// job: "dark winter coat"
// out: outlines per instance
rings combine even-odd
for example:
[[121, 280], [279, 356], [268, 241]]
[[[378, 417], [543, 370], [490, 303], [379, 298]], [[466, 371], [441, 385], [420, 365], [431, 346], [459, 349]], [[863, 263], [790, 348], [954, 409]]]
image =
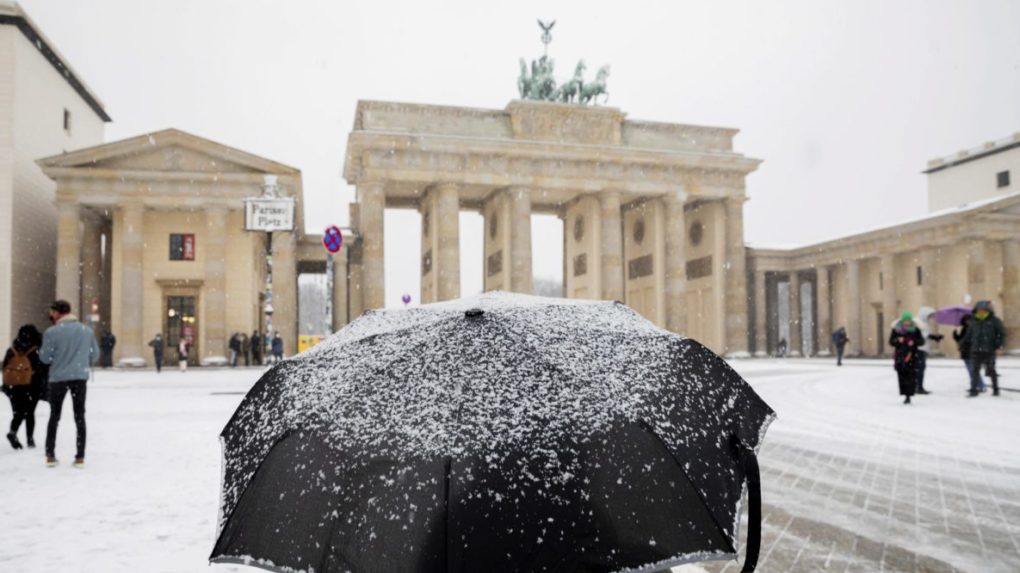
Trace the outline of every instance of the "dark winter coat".
[[31, 384], [27, 387], [10, 388], [3, 385], [3, 392], [9, 395], [14, 392], [28, 392], [34, 400], [38, 400], [45, 395], [48, 376], [48, 366], [40, 361], [38, 350], [42, 342], [40, 333], [33, 327], [29, 330], [23, 326], [19, 331], [17, 338], [13, 341], [11, 347], [7, 349], [1, 366], [5, 368], [14, 357], [15, 351], [22, 353], [32, 349], [28, 356], [33, 371]]
[[241, 349], [240, 346], [240, 342], [239, 338], [235, 333], [230, 339], [228, 344], [228, 348], [233, 351], [239, 353]]
[[832, 342], [834, 346], [839, 347], [845, 346], [848, 340], [848, 337], [845, 331], [841, 328], [832, 334]]
[[993, 354], [1005, 345], [1005, 330], [1002, 322], [993, 312], [989, 311], [990, 313], [984, 320], [978, 319], [975, 314], [971, 319], [962, 343], [968, 344], [970, 354]]
[[250, 341], [251, 349], [252, 353], [256, 356], [260, 356], [262, 352], [262, 339], [260, 335], [256, 332], [251, 336]]
[[100, 337], [100, 349], [106, 352], [111, 352], [114, 348], [116, 344], [116, 337], [111, 333], [107, 333]]
[[961, 358], [967, 361], [970, 357], [970, 344], [967, 339], [967, 335], [969, 331], [969, 323], [972, 317], [965, 317], [961, 324], [961, 329], [959, 332], [955, 330], [953, 332], [953, 338], [957, 343]]
[[925, 345], [925, 339], [920, 330], [916, 325], [908, 327], [899, 322], [892, 330], [890, 335], [889, 344], [895, 348], [894, 361], [894, 368], [898, 371], [912, 370], [917, 367], [919, 347]]
[[284, 351], [284, 345], [282, 337], [273, 337], [271, 347], [272, 353], [277, 356], [282, 356]]
[[156, 337], [147, 344], [152, 347], [155, 355], [162, 356], [164, 351], [164, 339], [161, 337]]

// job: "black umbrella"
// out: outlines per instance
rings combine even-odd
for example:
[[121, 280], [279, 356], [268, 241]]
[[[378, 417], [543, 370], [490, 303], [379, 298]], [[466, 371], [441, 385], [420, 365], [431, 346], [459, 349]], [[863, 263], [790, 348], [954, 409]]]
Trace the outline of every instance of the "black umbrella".
[[213, 562], [242, 562], [275, 571], [342, 572], [411, 572], [654, 571], [690, 561], [735, 558], [742, 489], [749, 482], [751, 521], [745, 570], [752, 570], [757, 559], [759, 512], [756, 452], [773, 412], [724, 361], [698, 343], [657, 328], [622, 304], [489, 293], [478, 297], [408, 309], [367, 313], [311, 351], [277, 365], [255, 384], [223, 431], [224, 475], [218, 538], [211, 556]]

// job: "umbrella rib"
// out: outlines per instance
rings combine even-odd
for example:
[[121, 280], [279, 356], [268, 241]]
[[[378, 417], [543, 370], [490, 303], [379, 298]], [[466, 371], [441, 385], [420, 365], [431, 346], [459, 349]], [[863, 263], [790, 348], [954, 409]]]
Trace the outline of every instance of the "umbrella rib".
[[724, 527], [719, 523], [703, 493], [693, 480], [689, 476], [682, 463], [676, 457], [671, 449], [646, 420], [642, 419], [638, 421], [641, 427], [656, 439], [674, 461], [694, 490], [698, 495], [701, 501], [719, 532], [728, 545], [733, 555], [737, 555], [737, 550], [733, 542], [727, 534]]

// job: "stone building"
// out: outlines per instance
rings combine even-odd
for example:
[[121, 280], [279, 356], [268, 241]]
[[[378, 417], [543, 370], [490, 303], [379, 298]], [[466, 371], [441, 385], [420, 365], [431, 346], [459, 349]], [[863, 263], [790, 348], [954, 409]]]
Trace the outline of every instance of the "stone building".
[[[1010, 175], [1020, 169], [1020, 134], [928, 165], [930, 214], [914, 220], [818, 244], [782, 250], [745, 247], [743, 233], [744, 180], [760, 163], [733, 151], [733, 129], [627, 120], [620, 110], [518, 100], [499, 110], [361, 101], [348, 142], [344, 177], [357, 188], [357, 202], [351, 205], [351, 223], [360, 237], [337, 270], [337, 289], [349, 287], [348, 317], [384, 304], [383, 213], [388, 208], [419, 210], [422, 222], [422, 303], [459, 297], [460, 271], [458, 211], [471, 209], [484, 215], [484, 288], [532, 293], [532, 248], [564, 250], [564, 297], [619, 299], [662, 327], [696, 338], [717, 352], [735, 356], [774, 354], [780, 338], [787, 338], [790, 355], [828, 355], [833, 328], [848, 327], [851, 355], [884, 355], [889, 327], [903, 309], [937, 308], [970, 300], [991, 299], [1007, 324], [1011, 349], [1020, 349], [1020, 194], [1010, 194]], [[563, 219], [563, 244], [531, 245], [530, 214], [553, 213]], [[951, 341], [934, 347], [934, 352], [956, 353]]]
[[[452, 299], [460, 296], [459, 210], [475, 210], [485, 218], [484, 289], [532, 292], [532, 249], [564, 249], [564, 288], [566, 296], [622, 300], [660, 326], [696, 337], [718, 352], [736, 356], [748, 354], [748, 318], [743, 223], [746, 177], [760, 162], [733, 151], [734, 129], [628, 120], [618, 109], [518, 100], [499, 110], [360, 101], [347, 147], [344, 178], [357, 188], [357, 203], [352, 205], [351, 220], [361, 238], [349, 253], [350, 317], [384, 304], [383, 245], [383, 211], [388, 208], [417, 209], [422, 219], [421, 302]], [[531, 213], [553, 213], [564, 219], [564, 242], [554, 245], [531, 245]]]
[[41, 328], [45, 325], [45, 311], [53, 298], [57, 224], [57, 212], [54, 203], [54, 183], [46, 177], [35, 163], [37, 158], [103, 142], [105, 125], [110, 119], [100, 101], [25, 12], [14, 2], [0, 0], [0, 341], [6, 346], [20, 325], [33, 322]]
[[235, 332], [264, 331], [265, 234], [245, 232], [244, 198], [261, 195], [265, 175], [276, 175], [284, 196], [295, 197], [296, 232], [273, 234], [273, 328], [282, 334], [288, 354], [294, 351], [297, 341], [297, 248], [303, 224], [301, 174], [297, 169], [174, 129], [170, 129], [39, 159], [43, 172], [55, 182], [59, 224], [56, 271], [56, 295], [84, 309], [99, 329], [110, 329], [118, 338], [114, 359], [120, 364], [136, 366], [152, 362], [146, 343], [158, 332], [163, 332], [171, 349], [182, 336], [192, 342], [191, 362], [205, 364], [224, 364], [229, 336]]
[[[989, 299], [1007, 327], [1007, 351], [1020, 354], [1020, 191], [1012, 180], [1020, 171], [1020, 132], [1006, 139], [930, 161], [924, 173], [928, 176], [929, 214], [908, 221], [817, 244], [786, 250], [748, 248], [754, 331], [753, 349], [756, 355], [773, 354], [781, 332], [788, 332], [790, 355], [830, 353], [830, 334], [838, 325], [848, 328], [850, 355], [889, 355], [887, 340], [892, 322], [906, 309], [917, 313], [923, 305], [934, 308]], [[949, 337], [940, 344], [934, 344], [931, 350], [957, 356], [956, 346]], [[788, 297], [788, 303], [780, 305], [779, 296]]]

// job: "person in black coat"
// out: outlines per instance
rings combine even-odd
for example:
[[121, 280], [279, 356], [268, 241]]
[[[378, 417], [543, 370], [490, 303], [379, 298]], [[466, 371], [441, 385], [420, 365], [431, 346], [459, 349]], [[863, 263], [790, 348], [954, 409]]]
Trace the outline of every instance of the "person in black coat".
[[102, 368], [108, 368], [112, 366], [112, 361], [113, 351], [116, 344], [116, 338], [109, 330], [105, 330], [99, 342], [101, 352], [100, 355], [100, 364]]
[[849, 340], [845, 327], [840, 326], [831, 336], [832, 342], [837, 354], [837, 366], [841, 366], [846, 345]]
[[161, 333], [156, 333], [154, 338], [148, 342], [148, 345], [153, 348], [154, 362], [157, 373], [161, 372], [161, 369], [163, 361], [165, 344]]
[[256, 329], [252, 334], [250, 338], [251, 352], [254, 365], [262, 365], [263, 342], [262, 337]]
[[34, 325], [28, 324], [20, 328], [16, 337], [7, 351], [3, 360], [3, 368], [7, 367], [17, 354], [27, 353], [32, 369], [31, 384], [22, 386], [11, 386], [3, 385], [3, 391], [8, 397], [11, 403], [13, 417], [7, 437], [14, 450], [23, 448], [16, 435], [23, 420], [25, 424], [27, 444], [30, 449], [35, 447], [34, 436], [35, 420], [34, 413], [37, 403], [45, 395], [49, 367], [40, 361], [38, 350], [42, 343], [42, 335]]
[[958, 346], [960, 356], [964, 363], [969, 376], [971, 392], [981, 392], [985, 391], [984, 383], [980, 374], [974, 371], [971, 364], [970, 353], [970, 345], [966, 338], [972, 317], [972, 315], [968, 314], [961, 318], [961, 329], [953, 331], [952, 335]]
[[904, 311], [891, 332], [889, 342], [895, 349], [894, 358], [894, 367], [898, 376], [900, 394], [905, 396], [904, 404], [911, 404], [911, 397], [916, 392], [919, 347], [925, 344], [925, 339], [920, 330], [913, 320], [913, 314], [909, 311]]

